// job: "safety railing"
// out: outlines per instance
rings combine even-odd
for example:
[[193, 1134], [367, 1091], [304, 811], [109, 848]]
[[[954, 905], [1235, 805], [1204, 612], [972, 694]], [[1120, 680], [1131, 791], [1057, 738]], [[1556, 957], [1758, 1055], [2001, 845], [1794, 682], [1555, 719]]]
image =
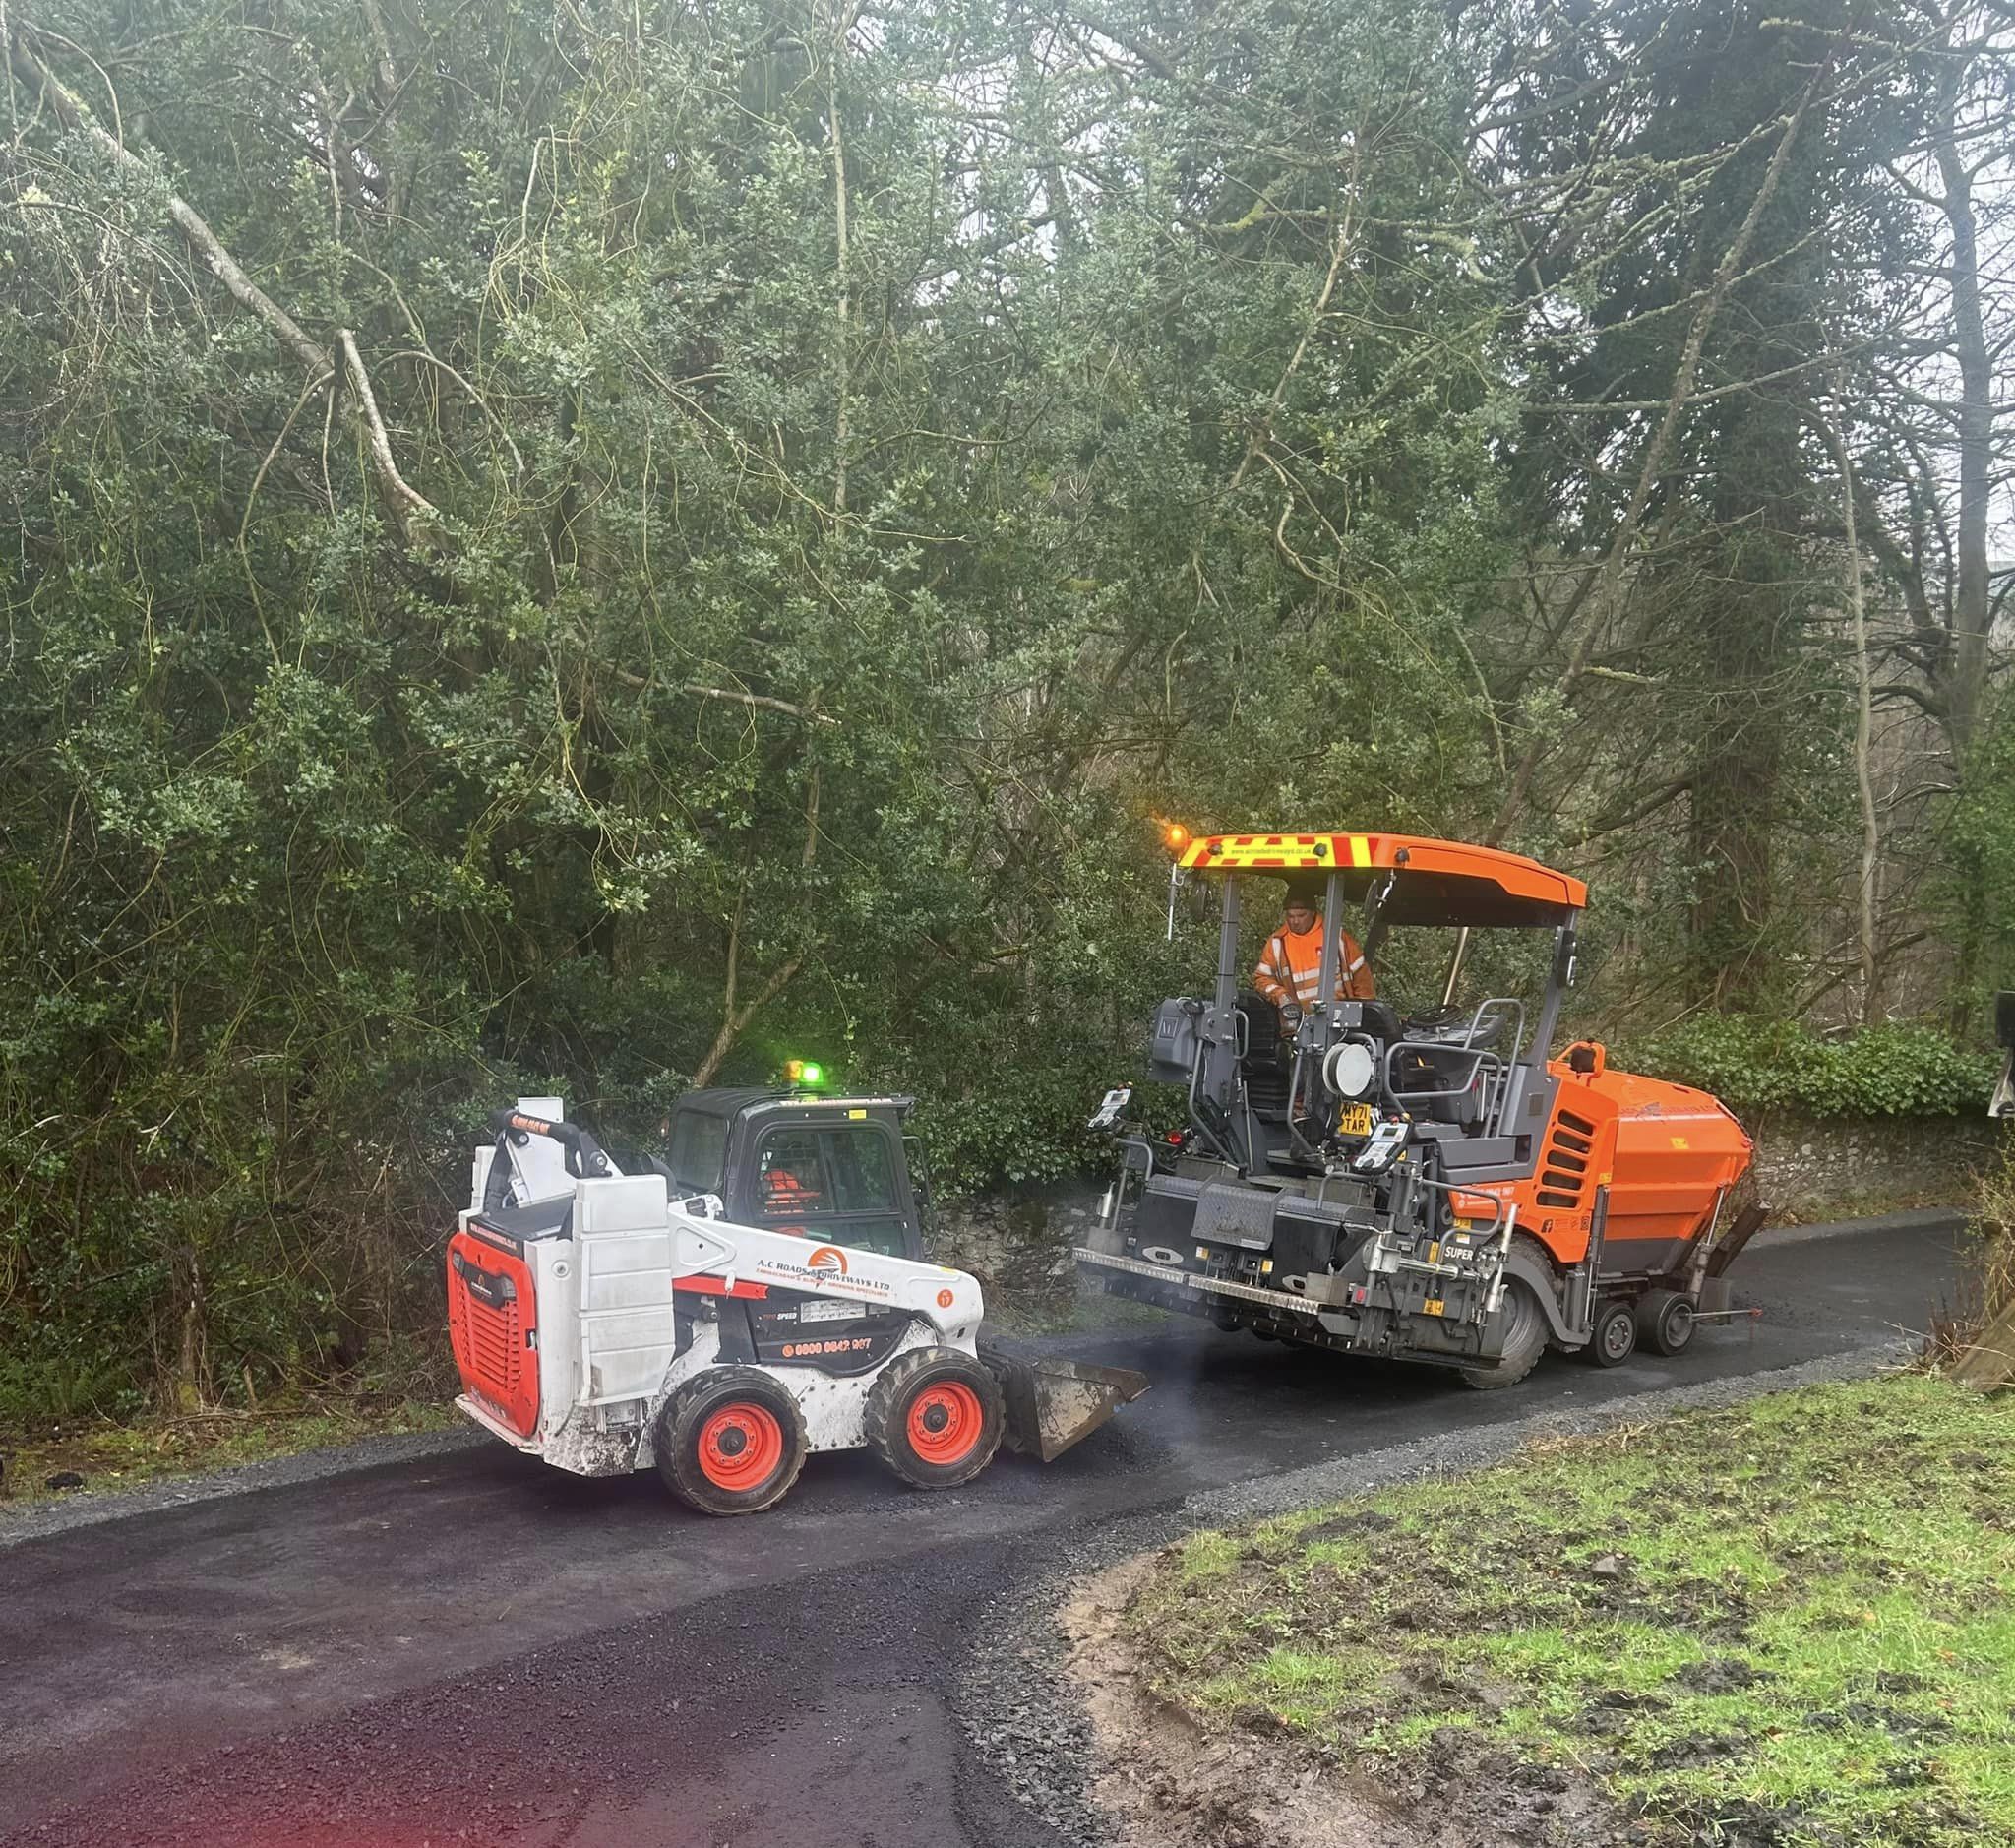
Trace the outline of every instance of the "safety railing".
[[[1402, 1110], [1476, 1096], [1483, 1135], [1497, 1134], [1509, 1072], [1518, 1064], [1524, 1048], [1526, 1017], [1523, 1002], [1514, 997], [1491, 997], [1480, 1003], [1460, 1040], [1400, 1039], [1385, 1046], [1379, 1077], [1385, 1095]], [[1395, 1081], [1395, 1065], [1403, 1057], [1413, 1057], [1431, 1068], [1442, 1059], [1470, 1061], [1459, 1083], [1436, 1086], [1403, 1086]], [[1476, 1044], [1493, 1018], [1501, 1018], [1511, 1025], [1511, 1046], [1507, 1054]]]

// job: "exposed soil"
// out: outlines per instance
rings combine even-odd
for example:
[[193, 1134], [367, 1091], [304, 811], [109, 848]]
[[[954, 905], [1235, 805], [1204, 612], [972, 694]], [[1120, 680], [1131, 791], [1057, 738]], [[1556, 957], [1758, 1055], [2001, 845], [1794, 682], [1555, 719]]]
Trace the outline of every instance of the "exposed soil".
[[1627, 1819], [1586, 1779], [1555, 1767], [1525, 1765], [1449, 1728], [1430, 1742], [1404, 1787], [1389, 1787], [1358, 1773], [1344, 1756], [1272, 1737], [1250, 1722], [1213, 1731], [1149, 1693], [1144, 1667], [1122, 1632], [1123, 1613], [1156, 1563], [1152, 1555], [1137, 1557], [1086, 1580], [1060, 1616], [1069, 1646], [1067, 1666], [1079, 1689], [1097, 1740], [1096, 1761], [1105, 1767], [1093, 1790], [1123, 1848], [1612, 1848], [1638, 1840]]

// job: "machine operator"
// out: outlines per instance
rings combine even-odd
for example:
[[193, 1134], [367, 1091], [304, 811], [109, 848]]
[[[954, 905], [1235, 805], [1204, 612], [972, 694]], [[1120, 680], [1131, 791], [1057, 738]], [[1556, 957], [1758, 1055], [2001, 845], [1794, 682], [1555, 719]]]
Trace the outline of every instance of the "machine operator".
[[[1324, 922], [1312, 897], [1304, 892], [1290, 892], [1280, 928], [1269, 939], [1253, 973], [1253, 986], [1279, 1010], [1284, 1036], [1298, 1029], [1303, 1009], [1317, 999]], [[1341, 934], [1335, 998], [1368, 1000], [1375, 996], [1374, 983], [1364, 955], [1356, 940], [1346, 931]]]

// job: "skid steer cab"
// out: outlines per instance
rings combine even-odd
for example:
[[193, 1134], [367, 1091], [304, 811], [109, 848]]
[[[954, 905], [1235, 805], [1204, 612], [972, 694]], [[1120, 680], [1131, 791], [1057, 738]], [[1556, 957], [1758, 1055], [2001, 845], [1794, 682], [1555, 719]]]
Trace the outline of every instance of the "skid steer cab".
[[[1617, 1366], [1642, 1345], [1677, 1355], [1724, 1288], [1719, 1279], [1764, 1215], [1730, 1203], [1752, 1159], [1750, 1139], [1712, 1095], [1612, 1069], [1602, 1045], [1584, 1041], [1552, 1055], [1587, 894], [1583, 882], [1518, 855], [1463, 843], [1376, 832], [1221, 835], [1191, 841], [1174, 831], [1170, 921], [1183, 876], [1210, 875], [1221, 882], [1215, 983], [1206, 995], [1164, 1002], [1154, 1022], [1148, 1076], [1184, 1088], [1188, 1125], [1165, 1140], [1123, 1134], [1121, 1172], [1090, 1241], [1076, 1253], [1081, 1274], [1104, 1290], [1296, 1344], [1447, 1367], [1480, 1388], [1522, 1380], [1550, 1346]], [[1266, 937], [1290, 894], [1322, 918], [1319, 952], [1305, 933], [1290, 963], [1283, 936]], [[1256, 886], [1270, 910], [1257, 932], [1242, 933], [1241, 894]], [[1377, 994], [1369, 996], [1344, 932], [1346, 911]], [[1114, 1092], [1094, 1122], [1119, 1119], [1126, 1097]]]
[[921, 1488], [957, 1486], [985, 1469], [1002, 1444], [1051, 1461], [1147, 1387], [1143, 1376], [1018, 1350], [982, 1334], [983, 1295], [975, 1278], [924, 1257], [918, 1181], [903, 1137], [906, 1097], [825, 1098], [752, 1088], [692, 1092], [675, 1107], [666, 1158], [647, 1157], [628, 1174], [551, 1098], [526, 1099], [493, 1117], [494, 1140], [475, 1152], [470, 1199], [447, 1251], [449, 1322], [466, 1415], [504, 1441], [575, 1474], [608, 1475], [654, 1467], [676, 1496], [707, 1514], [754, 1513], [778, 1502], [813, 1452], [867, 1448], [905, 1482]]

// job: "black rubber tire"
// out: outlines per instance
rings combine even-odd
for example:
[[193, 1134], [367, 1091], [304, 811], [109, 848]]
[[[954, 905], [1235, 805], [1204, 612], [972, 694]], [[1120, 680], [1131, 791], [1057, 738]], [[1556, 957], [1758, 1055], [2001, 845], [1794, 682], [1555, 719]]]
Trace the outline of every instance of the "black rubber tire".
[[1614, 1300], [1598, 1304], [1592, 1319], [1590, 1341], [1581, 1352], [1591, 1364], [1606, 1369], [1622, 1365], [1634, 1353], [1637, 1340], [1637, 1326], [1635, 1311], [1629, 1303]]
[[1659, 1289], [1648, 1292], [1637, 1304], [1635, 1316], [1638, 1338], [1641, 1344], [1663, 1356], [1678, 1356], [1688, 1347], [1696, 1327], [1695, 1305], [1691, 1297], [1673, 1290]]
[[1500, 1312], [1512, 1315], [1500, 1363], [1495, 1367], [1467, 1367], [1457, 1370], [1464, 1383], [1478, 1390], [1501, 1389], [1521, 1383], [1535, 1368], [1547, 1348], [1548, 1323], [1543, 1309], [1531, 1288], [1521, 1277], [1506, 1279]]
[[[946, 1347], [925, 1347], [902, 1354], [885, 1369], [870, 1390], [865, 1414], [866, 1442], [873, 1453], [899, 1478], [914, 1487], [929, 1489], [954, 1487], [972, 1479], [990, 1464], [1004, 1437], [1006, 1408], [1002, 1388], [993, 1372], [975, 1357]], [[920, 1453], [910, 1432], [910, 1409], [939, 1385], [965, 1389], [977, 1398], [981, 1424], [976, 1440], [953, 1460], [937, 1462]]]
[[[710, 1369], [677, 1388], [661, 1410], [654, 1433], [653, 1453], [658, 1474], [675, 1496], [700, 1512], [724, 1516], [760, 1512], [777, 1504], [797, 1480], [808, 1451], [805, 1422], [793, 1394], [771, 1376], [753, 1367], [725, 1366]], [[709, 1477], [701, 1462], [701, 1439], [709, 1419], [739, 1403], [751, 1404], [770, 1414], [780, 1429], [783, 1452], [775, 1467], [745, 1489], [726, 1488]]]

